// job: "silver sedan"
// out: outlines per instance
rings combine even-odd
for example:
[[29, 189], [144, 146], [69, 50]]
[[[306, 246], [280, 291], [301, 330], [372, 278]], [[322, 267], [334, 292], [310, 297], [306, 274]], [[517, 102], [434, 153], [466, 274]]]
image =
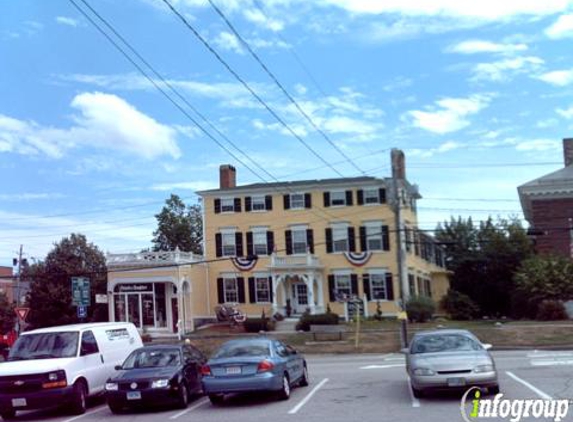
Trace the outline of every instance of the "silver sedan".
[[498, 374], [492, 357], [488, 351], [491, 345], [481, 343], [473, 334], [466, 330], [456, 330], [444, 329], [416, 333], [411, 340], [410, 347], [402, 350], [406, 356], [406, 369], [409, 376], [412, 390], [415, 397], [421, 397], [425, 392], [433, 390], [464, 389], [471, 387], [487, 388], [489, 394], [499, 394]]

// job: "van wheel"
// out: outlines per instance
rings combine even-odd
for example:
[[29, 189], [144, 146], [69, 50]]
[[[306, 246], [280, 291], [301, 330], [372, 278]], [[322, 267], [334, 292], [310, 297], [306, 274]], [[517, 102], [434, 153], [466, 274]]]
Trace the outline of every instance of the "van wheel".
[[183, 409], [187, 408], [189, 401], [189, 392], [187, 387], [185, 383], [180, 383], [182, 384], [179, 384], [178, 394], [177, 405], [178, 408]]
[[9, 410], [5, 410], [0, 413], [0, 416], [5, 420], [10, 420], [14, 419], [16, 415], [16, 411], [13, 409]]
[[85, 414], [87, 406], [86, 402], [87, 398], [87, 391], [85, 383], [81, 381], [79, 381], [74, 384], [74, 388], [72, 400], [72, 406], [71, 410], [73, 414], [78, 415]]

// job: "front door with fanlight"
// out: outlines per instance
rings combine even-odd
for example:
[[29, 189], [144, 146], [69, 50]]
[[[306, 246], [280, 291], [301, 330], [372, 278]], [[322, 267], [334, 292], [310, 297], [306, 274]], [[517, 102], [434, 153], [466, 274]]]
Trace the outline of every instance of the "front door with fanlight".
[[308, 306], [308, 294], [307, 285], [303, 283], [294, 283], [292, 286], [292, 298], [293, 312], [297, 314], [301, 314], [305, 311]]

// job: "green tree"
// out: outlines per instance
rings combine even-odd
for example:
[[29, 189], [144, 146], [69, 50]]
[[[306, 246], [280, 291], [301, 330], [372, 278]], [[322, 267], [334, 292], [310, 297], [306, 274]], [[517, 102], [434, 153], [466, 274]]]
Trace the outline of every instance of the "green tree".
[[171, 194], [160, 213], [155, 215], [158, 225], [153, 234], [154, 237], [152, 241], [154, 251], [169, 251], [178, 248], [182, 251], [196, 253], [202, 255], [203, 225], [201, 207], [198, 205], [186, 205], [178, 195]]
[[478, 225], [473, 224], [472, 219], [464, 220], [459, 217], [457, 221], [452, 218], [449, 223], [439, 224], [436, 231], [436, 239], [445, 246], [448, 259], [448, 267], [453, 273], [451, 277], [451, 288], [470, 297], [477, 305], [484, 315], [512, 315], [511, 299], [515, 290], [514, 281], [514, 276], [522, 261], [533, 255], [533, 246], [520, 222], [516, 219], [500, 219], [495, 222], [490, 218]]
[[516, 291], [513, 299], [514, 307], [520, 311], [519, 316], [532, 318], [536, 316], [539, 310], [540, 304], [544, 301], [565, 301], [573, 299], [573, 262], [569, 259], [559, 256], [535, 256], [523, 261], [515, 276]]
[[91, 304], [88, 308], [88, 321], [107, 321], [107, 304], [95, 304], [95, 294], [105, 294], [107, 290], [107, 273], [105, 257], [98, 247], [88, 242], [85, 236], [81, 234], [72, 234], [54, 245], [53, 249], [48, 253], [45, 260], [32, 265], [23, 272], [23, 277], [31, 282], [28, 302], [31, 309], [28, 320], [34, 328], [65, 324], [78, 322], [76, 306], [72, 306], [71, 277], [80, 276], [86, 277], [90, 279]]
[[0, 333], [6, 333], [10, 331], [14, 328], [16, 316], [14, 310], [14, 305], [10, 303], [7, 297], [4, 293], [0, 293]]

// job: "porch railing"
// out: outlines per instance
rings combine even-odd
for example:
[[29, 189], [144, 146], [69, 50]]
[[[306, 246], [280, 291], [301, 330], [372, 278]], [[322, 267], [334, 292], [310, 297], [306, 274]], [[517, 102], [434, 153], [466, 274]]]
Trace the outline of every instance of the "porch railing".
[[271, 257], [270, 267], [281, 268], [306, 267], [320, 267], [320, 262], [318, 258], [311, 254], [286, 256], [279, 256], [274, 253]]
[[176, 250], [174, 251], [149, 252], [116, 254], [106, 254], [106, 262], [108, 267], [132, 265], [140, 266], [159, 265], [157, 266], [173, 264], [190, 263], [200, 261], [202, 257], [193, 253]]

